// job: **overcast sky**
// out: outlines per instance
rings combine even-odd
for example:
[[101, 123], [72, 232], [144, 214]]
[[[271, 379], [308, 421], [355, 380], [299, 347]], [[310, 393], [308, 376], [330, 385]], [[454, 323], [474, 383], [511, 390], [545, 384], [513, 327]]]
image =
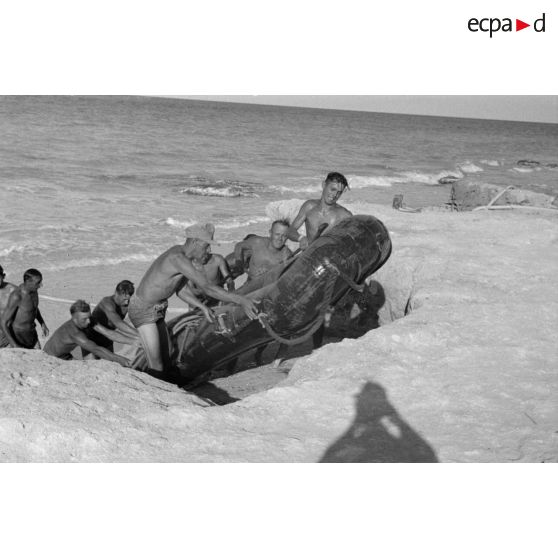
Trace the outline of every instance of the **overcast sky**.
[[179, 96], [193, 99], [294, 106], [396, 113], [432, 115], [511, 120], [558, 123], [558, 96], [489, 96], [485, 95], [471, 96], [409, 96], [405, 95], [391, 96], [380, 95], [376, 96], [348, 96], [314, 95], [308, 96], [292, 95], [284, 96], [272, 95], [250, 96], [216, 95], [212, 96]]

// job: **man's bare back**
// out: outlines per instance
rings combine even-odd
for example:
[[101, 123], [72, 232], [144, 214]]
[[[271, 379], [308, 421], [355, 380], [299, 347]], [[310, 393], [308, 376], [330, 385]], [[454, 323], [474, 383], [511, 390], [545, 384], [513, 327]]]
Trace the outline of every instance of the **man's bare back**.
[[84, 300], [78, 300], [70, 308], [72, 318], [60, 326], [49, 339], [44, 348], [44, 352], [52, 356], [66, 360], [72, 359], [71, 353], [77, 346], [81, 347], [82, 355], [93, 354], [98, 358], [116, 362], [124, 366], [129, 366], [129, 361], [125, 358], [104, 347], [99, 345], [91, 338], [94, 331], [99, 334], [105, 335], [113, 341], [121, 342], [125, 340], [119, 332], [108, 329], [101, 325], [92, 323], [90, 307]]
[[86, 335], [74, 324], [73, 320], [69, 320], [61, 325], [49, 339], [44, 348], [44, 350], [47, 354], [66, 360], [68, 360], [72, 358], [71, 352], [78, 346], [78, 341], [85, 341]]
[[186, 282], [186, 278], [183, 272], [187, 271], [196, 276], [200, 274], [193, 266], [191, 262], [186, 256], [184, 252], [184, 246], [177, 245], [172, 247], [158, 257], [156, 259], [149, 268], [142, 279], [136, 291], [138, 297], [150, 304], [156, 304], [165, 301], [184, 286]]

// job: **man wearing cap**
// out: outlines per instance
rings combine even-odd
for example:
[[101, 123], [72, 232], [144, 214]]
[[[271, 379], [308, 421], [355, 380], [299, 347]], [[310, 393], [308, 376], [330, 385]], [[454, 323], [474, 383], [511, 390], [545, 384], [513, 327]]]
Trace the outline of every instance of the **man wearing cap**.
[[213, 243], [214, 227], [211, 223], [204, 225], [194, 225], [185, 229], [186, 241], [184, 245], [175, 245], [159, 256], [151, 265], [140, 282], [136, 292], [130, 299], [128, 310], [129, 317], [133, 325], [138, 329], [150, 368], [153, 372], [169, 372], [171, 367], [168, 349], [169, 345], [167, 328], [164, 320], [168, 304], [168, 298], [176, 293], [181, 299], [202, 309], [207, 319], [212, 320], [211, 311], [193, 296], [181, 292], [189, 279], [196, 284], [207, 296], [226, 302], [235, 303], [242, 306], [247, 316], [252, 319], [257, 318], [257, 310], [253, 300], [209, 283], [204, 274], [196, 269], [193, 263], [204, 265], [211, 256], [211, 243]]
[[[301, 207], [298, 214], [293, 221], [288, 235], [289, 239], [300, 243], [300, 248], [305, 249], [318, 235], [318, 230], [324, 224], [326, 229], [334, 225], [341, 220], [352, 216], [352, 213], [337, 203], [338, 200], [348, 185], [347, 179], [341, 173], [335, 172], [330, 172], [322, 184], [322, 194], [320, 199], [307, 200]], [[304, 223], [306, 227], [306, 238], [297, 232], [298, 230]]]

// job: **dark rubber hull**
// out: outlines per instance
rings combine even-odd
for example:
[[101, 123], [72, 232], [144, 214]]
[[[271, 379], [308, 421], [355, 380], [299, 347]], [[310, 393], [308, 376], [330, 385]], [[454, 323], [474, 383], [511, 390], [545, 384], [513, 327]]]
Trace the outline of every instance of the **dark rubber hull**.
[[[349, 282], [361, 283], [385, 263], [391, 252], [391, 242], [387, 230], [381, 221], [371, 216], [358, 215], [345, 219], [330, 229], [312, 243], [310, 247], [289, 263], [266, 276], [267, 284], [261, 287], [255, 280], [248, 288], [253, 298], [260, 300], [259, 309], [265, 313], [268, 324], [277, 335], [293, 341], [309, 333], [319, 321], [325, 306], [333, 305], [351, 289]], [[173, 336], [174, 354], [178, 366], [185, 378], [191, 379], [207, 371], [221, 366], [249, 350], [268, 344], [274, 340], [260, 322], [249, 320], [239, 306], [232, 305], [215, 308], [219, 313], [224, 312], [220, 327], [204, 320], [194, 333], [179, 332]], [[171, 330], [185, 315], [172, 319], [169, 323]], [[227, 331], [223, 332], [223, 323]]]

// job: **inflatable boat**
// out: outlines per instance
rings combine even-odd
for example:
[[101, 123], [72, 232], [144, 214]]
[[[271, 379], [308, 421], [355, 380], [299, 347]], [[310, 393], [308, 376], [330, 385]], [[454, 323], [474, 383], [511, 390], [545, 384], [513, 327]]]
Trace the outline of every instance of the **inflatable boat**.
[[305, 250], [281, 266], [247, 284], [241, 291], [258, 302], [259, 320], [250, 320], [239, 305], [224, 305], [213, 308], [217, 318], [213, 324], [194, 312], [178, 316], [167, 323], [171, 335], [172, 357], [185, 383], [205, 375], [212, 370], [220, 368], [244, 353], [275, 341], [290, 345], [304, 342], [322, 325], [327, 309], [335, 304], [351, 289], [362, 290], [365, 280], [386, 262], [391, 252], [391, 242], [386, 226], [373, 216], [357, 215], [343, 220], [327, 230]]

